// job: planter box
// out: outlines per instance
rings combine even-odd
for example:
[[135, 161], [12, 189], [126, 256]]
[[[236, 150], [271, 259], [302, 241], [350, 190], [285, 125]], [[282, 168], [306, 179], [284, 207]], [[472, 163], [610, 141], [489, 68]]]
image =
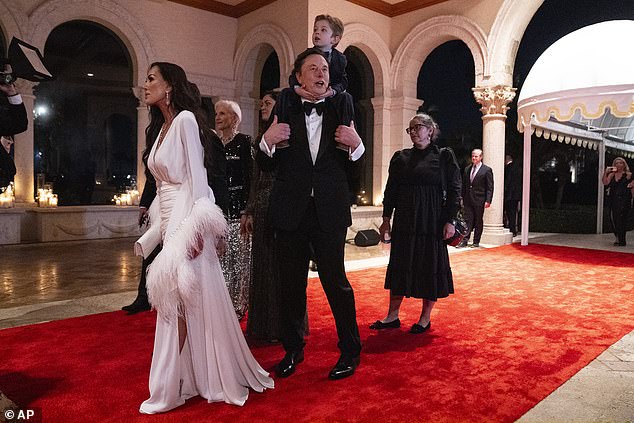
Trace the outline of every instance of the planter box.
[[9, 244], [17, 244], [21, 242], [21, 220], [25, 214], [25, 210], [20, 208], [10, 208], [6, 209], [0, 209], [0, 245]]
[[62, 241], [127, 237], [140, 236], [141, 232], [138, 226], [139, 206], [122, 207], [118, 206], [66, 206], [55, 208], [36, 208], [27, 210], [29, 220], [34, 222], [36, 231], [35, 240], [39, 242]]

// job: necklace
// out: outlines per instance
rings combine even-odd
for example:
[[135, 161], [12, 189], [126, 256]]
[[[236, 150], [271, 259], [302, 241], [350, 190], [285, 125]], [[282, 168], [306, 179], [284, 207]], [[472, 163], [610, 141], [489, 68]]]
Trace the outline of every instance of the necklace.
[[173, 120], [174, 119], [170, 119], [169, 121], [164, 123], [161, 128], [161, 130], [159, 136], [158, 143], [157, 147], [159, 147], [162, 143], [170, 127]]
[[220, 138], [224, 146], [225, 145], [226, 145], [232, 141], [237, 134], [238, 132], [234, 130], [233, 130], [231, 134], [228, 136], [221, 135]]

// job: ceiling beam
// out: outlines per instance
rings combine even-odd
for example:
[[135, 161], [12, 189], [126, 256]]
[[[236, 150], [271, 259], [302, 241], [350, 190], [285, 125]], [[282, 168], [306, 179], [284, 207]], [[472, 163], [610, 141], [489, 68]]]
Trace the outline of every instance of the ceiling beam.
[[[238, 18], [276, 1], [277, 0], [245, 0], [234, 6], [215, 0], [171, 0], [169, 1], [235, 18]], [[390, 4], [381, 0], [346, 0], [351, 3], [359, 5], [367, 9], [371, 10], [389, 17], [394, 17], [440, 3], [448, 1], [449, 0], [405, 0], [395, 4]]]

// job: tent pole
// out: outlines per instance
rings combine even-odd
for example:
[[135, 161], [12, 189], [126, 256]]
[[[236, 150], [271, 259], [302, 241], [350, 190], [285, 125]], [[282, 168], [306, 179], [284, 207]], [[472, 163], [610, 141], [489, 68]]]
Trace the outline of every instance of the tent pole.
[[599, 144], [598, 151], [599, 156], [598, 165], [598, 182], [597, 205], [597, 209], [596, 234], [603, 234], [603, 222], [604, 186], [602, 181], [602, 177], [605, 167], [605, 155], [606, 151], [605, 144], [605, 140], [602, 135], [601, 143]]
[[521, 208], [522, 212], [521, 233], [521, 245], [524, 246], [528, 245], [529, 225], [530, 197], [531, 152], [532, 126], [532, 118], [524, 128], [524, 138], [523, 161], [523, 177], [522, 200]]

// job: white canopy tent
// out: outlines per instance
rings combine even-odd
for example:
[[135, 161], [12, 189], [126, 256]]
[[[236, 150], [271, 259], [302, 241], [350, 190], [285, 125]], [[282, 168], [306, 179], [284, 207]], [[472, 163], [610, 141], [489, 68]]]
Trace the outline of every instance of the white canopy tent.
[[[581, 147], [599, 149], [599, 174], [605, 166], [605, 147], [618, 149], [630, 157], [634, 152], [634, 55], [627, 49], [623, 50], [623, 45], [629, 46], [634, 38], [634, 20], [620, 20], [599, 23], [582, 28], [563, 37], [549, 47], [537, 60], [528, 75], [518, 98], [518, 130], [524, 133], [524, 152], [521, 245], [528, 245], [530, 192], [531, 136], [536, 130], [539, 135], [546, 133], [550, 138], [570, 142]], [[603, 193], [600, 174], [598, 180], [599, 187], [597, 222], [597, 231], [601, 230]]]

